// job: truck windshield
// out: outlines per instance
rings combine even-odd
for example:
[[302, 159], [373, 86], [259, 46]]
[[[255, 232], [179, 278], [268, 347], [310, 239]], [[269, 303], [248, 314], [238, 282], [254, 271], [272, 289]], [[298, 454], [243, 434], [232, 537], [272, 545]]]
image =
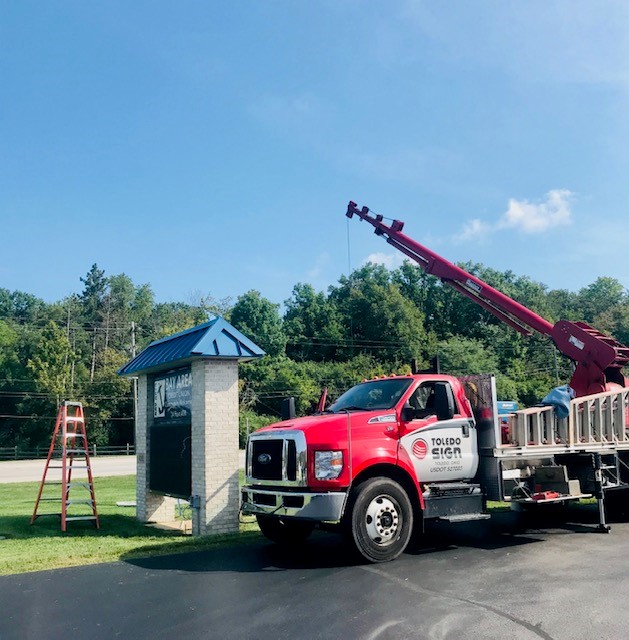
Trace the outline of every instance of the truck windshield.
[[401, 397], [411, 384], [411, 379], [392, 378], [375, 380], [359, 384], [351, 388], [343, 394], [327, 410], [334, 412], [357, 410], [376, 410], [389, 409], [395, 406]]

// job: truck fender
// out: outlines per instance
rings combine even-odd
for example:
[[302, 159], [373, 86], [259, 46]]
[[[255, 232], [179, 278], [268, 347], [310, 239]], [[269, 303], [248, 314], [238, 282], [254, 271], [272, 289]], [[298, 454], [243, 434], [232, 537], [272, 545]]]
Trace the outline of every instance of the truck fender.
[[397, 465], [406, 472], [411, 478], [416, 489], [420, 507], [423, 512], [425, 505], [422, 490], [414, 469], [412, 462], [408, 454], [404, 448], [400, 446], [398, 449], [398, 458]]
[[388, 454], [377, 456], [362, 460], [359, 465], [353, 465], [352, 472], [353, 479], [351, 484], [355, 483], [356, 479], [363, 474], [365, 471], [378, 465], [383, 465], [398, 466], [396, 457]]

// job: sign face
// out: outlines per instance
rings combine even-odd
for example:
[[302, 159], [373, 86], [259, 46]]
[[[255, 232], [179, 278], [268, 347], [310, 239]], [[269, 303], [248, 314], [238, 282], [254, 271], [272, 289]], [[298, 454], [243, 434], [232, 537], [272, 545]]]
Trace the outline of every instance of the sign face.
[[150, 445], [149, 488], [153, 491], [177, 497], [188, 498], [191, 494], [191, 424], [161, 424], [153, 426], [150, 430]]
[[154, 421], [155, 425], [164, 424], [189, 424], [191, 420], [192, 388], [192, 377], [190, 367], [186, 367], [156, 377], [154, 381]]
[[150, 466], [149, 488], [153, 491], [187, 499], [191, 493], [191, 425], [192, 379], [190, 366], [157, 375], [153, 382], [154, 403], [153, 422], [149, 435], [150, 442], [149, 446]]

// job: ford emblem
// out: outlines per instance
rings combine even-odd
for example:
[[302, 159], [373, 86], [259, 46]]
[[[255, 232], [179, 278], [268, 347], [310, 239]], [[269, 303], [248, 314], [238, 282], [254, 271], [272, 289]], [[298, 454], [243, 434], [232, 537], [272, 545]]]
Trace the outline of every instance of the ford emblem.
[[271, 461], [271, 457], [272, 456], [267, 453], [263, 453], [259, 455], [257, 459], [260, 464], [262, 465], [266, 465], [270, 463]]

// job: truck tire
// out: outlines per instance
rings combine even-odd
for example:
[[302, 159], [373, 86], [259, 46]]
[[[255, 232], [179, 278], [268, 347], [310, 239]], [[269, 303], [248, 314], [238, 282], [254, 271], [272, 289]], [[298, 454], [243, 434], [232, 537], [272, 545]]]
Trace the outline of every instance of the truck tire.
[[280, 545], [290, 545], [298, 544], [306, 540], [310, 535], [314, 529], [315, 523], [306, 521], [286, 519], [270, 516], [258, 514], [256, 517], [258, 525], [263, 535], [268, 539]]
[[364, 481], [352, 490], [348, 507], [347, 532], [358, 552], [367, 560], [374, 563], [390, 561], [399, 556], [407, 547], [413, 531], [413, 509], [408, 495], [398, 483], [386, 477], [376, 477]]

